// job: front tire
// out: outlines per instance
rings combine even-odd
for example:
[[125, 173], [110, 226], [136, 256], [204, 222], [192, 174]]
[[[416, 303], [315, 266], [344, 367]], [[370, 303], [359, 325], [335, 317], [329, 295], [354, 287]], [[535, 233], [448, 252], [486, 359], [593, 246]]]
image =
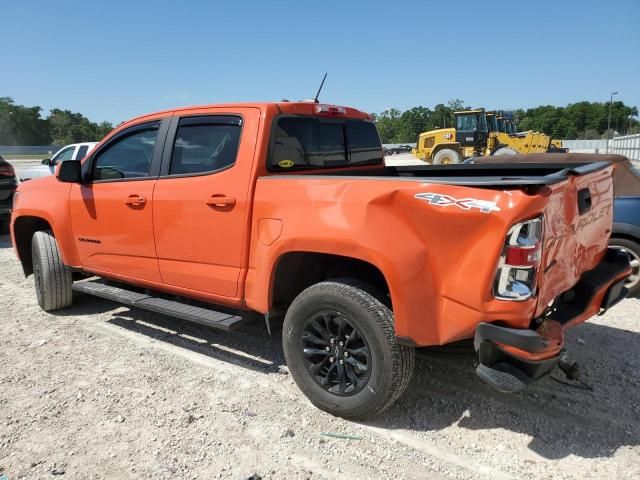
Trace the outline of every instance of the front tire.
[[46, 311], [51, 311], [69, 307], [72, 302], [72, 272], [63, 262], [56, 241], [51, 232], [45, 231], [37, 231], [32, 238], [32, 255], [35, 286], [38, 302], [41, 308]]
[[342, 280], [321, 282], [308, 288], [298, 295], [288, 310], [283, 324], [283, 347], [288, 367], [296, 384], [315, 406], [333, 415], [351, 419], [363, 419], [378, 414], [395, 402], [408, 385], [414, 366], [414, 349], [396, 344], [393, 323], [393, 313], [372, 292], [366, 291], [356, 282]]

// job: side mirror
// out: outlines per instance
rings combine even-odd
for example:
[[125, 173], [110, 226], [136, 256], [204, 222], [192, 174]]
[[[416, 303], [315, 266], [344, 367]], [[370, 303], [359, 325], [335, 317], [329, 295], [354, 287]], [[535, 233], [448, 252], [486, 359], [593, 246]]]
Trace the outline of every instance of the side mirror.
[[50, 158], [46, 158], [41, 161], [41, 164], [49, 166], [50, 164], [51, 166], [51, 160]]
[[77, 160], [69, 160], [60, 163], [60, 166], [57, 175], [57, 179], [62, 182], [71, 183], [82, 183], [82, 179], [81, 162]]

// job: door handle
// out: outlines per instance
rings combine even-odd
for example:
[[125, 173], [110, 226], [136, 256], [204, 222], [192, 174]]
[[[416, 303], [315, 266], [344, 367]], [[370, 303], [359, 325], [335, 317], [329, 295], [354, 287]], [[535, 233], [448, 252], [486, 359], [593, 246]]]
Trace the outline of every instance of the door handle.
[[592, 205], [592, 201], [590, 191], [588, 188], [583, 188], [577, 192], [577, 198], [579, 215], [583, 215], [590, 210]]
[[138, 206], [142, 205], [146, 203], [146, 198], [142, 196], [135, 194], [133, 194], [128, 196], [125, 200], [125, 204], [132, 206]]
[[214, 207], [233, 207], [236, 203], [236, 198], [232, 197], [221, 194], [214, 194], [210, 198], [206, 200], [207, 205]]

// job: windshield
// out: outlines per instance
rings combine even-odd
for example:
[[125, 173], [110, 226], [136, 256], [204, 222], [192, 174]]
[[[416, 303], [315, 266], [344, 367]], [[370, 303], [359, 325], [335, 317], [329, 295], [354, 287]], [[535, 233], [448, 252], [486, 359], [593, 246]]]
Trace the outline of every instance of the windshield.
[[497, 131], [497, 126], [496, 117], [493, 115], [491, 115], [487, 116], [488, 131]]
[[456, 130], [463, 131], [473, 131], [477, 130], [478, 126], [477, 119], [475, 114], [460, 114], [462, 115], [457, 115], [456, 120]]
[[478, 130], [483, 132], [487, 132], [487, 128], [486, 115], [485, 113], [479, 113], [477, 114], [478, 120]]
[[293, 170], [303, 168], [323, 168], [378, 164], [383, 162], [382, 146], [374, 123], [362, 120], [326, 119], [310, 117], [281, 117], [277, 121], [271, 147], [271, 153], [268, 165], [271, 170]]

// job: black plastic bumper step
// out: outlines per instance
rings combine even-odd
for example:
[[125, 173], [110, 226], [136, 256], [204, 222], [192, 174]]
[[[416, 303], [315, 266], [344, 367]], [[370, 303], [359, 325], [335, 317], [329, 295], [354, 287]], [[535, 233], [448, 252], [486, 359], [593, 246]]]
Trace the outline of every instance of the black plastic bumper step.
[[479, 364], [476, 369], [477, 376], [491, 386], [504, 393], [515, 393], [521, 391], [526, 387], [526, 383], [512, 374], [507, 372], [491, 368], [483, 364]]
[[239, 316], [203, 308], [183, 303], [129, 290], [92, 281], [81, 281], [73, 284], [72, 289], [78, 292], [96, 296], [123, 304], [178, 318], [203, 325], [228, 331], [234, 330], [245, 324], [245, 319]]

